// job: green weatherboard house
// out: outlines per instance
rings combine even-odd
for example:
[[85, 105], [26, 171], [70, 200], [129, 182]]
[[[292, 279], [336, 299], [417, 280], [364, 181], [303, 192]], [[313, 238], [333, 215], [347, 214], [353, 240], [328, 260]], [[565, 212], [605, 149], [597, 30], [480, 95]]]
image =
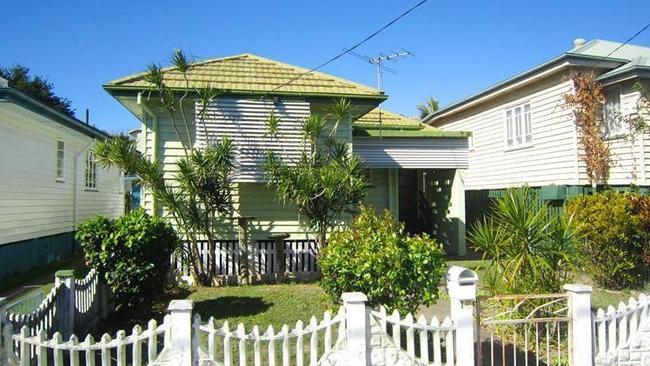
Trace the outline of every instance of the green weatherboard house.
[[[237, 147], [237, 175], [235, 181], [235, 215], [249, 218], [250, 240], [264, 240], [272, 233], [291, 233], [291, 239], [315, 239], [314, 234], [308, 232], [295, 208], [283, 205], [275, 200], [274, 192], [267, 187], [262, 166], [265, 150], [270, 148], [287, 158], [297, 154], [301, 143], [300, 122], [311, 113], [323, 113], [325, 107], [340, 98], [347, 98], [352, 102], [355, 119], [338, 126], [336, 137], [349, 142], [354, 152], [361, 156], [369, 174], [371, 186], [366, 201], [377, 210], [390, 209], [395, 217], [404, 222], [411, 233], [428, 232], [438, 237], [449, 253], [463, 254], [465, 250], [464, 189], [461, 171], [468, 167], [468, 134], [464, 132], [439, 130], [400, 115], [377, 109], [387, 97], [382, 91], [319, 72], [308, 73], [289, 83], [293, 79], [307, 71], [303, 68], [249, 54], [200, 61], [188, 74], [190, 88], [208, 85], [225, 92], [209, 107], [204, 124], [196, 123], [194, 105], [189, 101], [187, 108], [194, 144], [200, 146], [209, 137], [229, 136]], [[165, 169], [171, 180], [174, 159], [182, 155], [181, 145], [173, 130], [170, 117], [158, 103], [157, 98], [148, 97], [149, 86], [142, 72], [107, 83], [104, 88], [141, 121], [139, 148], [147, 156], [163, 161]], [[280, 142], [272, 141], [266, 136], [265, 121], [271, 112], [280, 117]], [[180, 73], [171, 68], [164, 73], [166, 85], [180, 90], [186, 85]], [[161, 208], [156, 206], [150, 193], [144, 192], [141, 203], [149, 212], [162, 214]], [[223, 229], [224, 239], [237, 239], [237, 217]]]

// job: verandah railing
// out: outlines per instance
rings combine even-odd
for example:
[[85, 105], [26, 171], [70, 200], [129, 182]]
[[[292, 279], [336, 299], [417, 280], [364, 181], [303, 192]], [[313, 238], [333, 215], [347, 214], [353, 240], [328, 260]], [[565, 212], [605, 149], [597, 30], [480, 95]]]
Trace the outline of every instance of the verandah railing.
[[[251, 247], [251, 253], [245, 253], [245, 248], [241, 248], [238, 240], [219, 240], [215, 242], [214, 257], [213, 261], [210, 260], [210, 249], [207, 241], [197, 241], [198, 250], [204, 266], [210, 275], [223, 277], [225, 282], [237, 281], [237, 277], [244, 274], [244, 271], [249, 271], [248, 275], [256, 276], [263, 280], [265, 275], [272, 275], [277, 273], [278, 263], [277, 252], [275, 247], [276, 242], [272, 240], [256, 240]], [[310, 278], [319, 273], [317, 261], [318, 251], [318, 244], [313, 240], [284, 240], [284, 246], [280, 260], [284, 262], [285, 273], [299, 277], [303, 274], [308, 274]], [[175, 256], [172, 260], [172, 265], [181, 275], [189, 275], [190, 271], [182, 259]], [[189, 243], [185, 243], [185, 250], [189, 250]]]

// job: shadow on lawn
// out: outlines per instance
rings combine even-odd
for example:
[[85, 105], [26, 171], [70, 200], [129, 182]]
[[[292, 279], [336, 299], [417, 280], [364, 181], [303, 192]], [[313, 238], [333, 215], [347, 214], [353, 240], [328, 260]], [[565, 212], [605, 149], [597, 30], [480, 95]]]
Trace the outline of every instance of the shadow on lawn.
[[274, 303], [265, 301], [262, 297], [226, 296], [204, 300], [195, 302], [194, 307], [195, 312], [201, 315], [202, 319], [207, 319], [212, 316], [216, 319], [221, 319], [255, 315], [263, 312], [272, 307]]

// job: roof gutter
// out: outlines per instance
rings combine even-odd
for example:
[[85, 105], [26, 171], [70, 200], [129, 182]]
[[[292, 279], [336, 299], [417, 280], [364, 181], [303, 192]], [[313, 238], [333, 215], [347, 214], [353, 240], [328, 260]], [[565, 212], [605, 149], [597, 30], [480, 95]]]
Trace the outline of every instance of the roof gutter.
[[[318, 97], [341, 98], [350, 98], [361, 99], [378, 100], [382, 101], [388, 99], [388, 95], [383, 93], [374, 95], [370, 94], [356, 94], [334, 93], [314, 93], [292, 92], [274, 92], [270, 95], [270, 91], [238, 90], [223, 90], [227, 94], [244, 95], [267, 96], [277, 95], [282, 96]], [[130, 94], [133, 92], [141, 92], [147, 89], [146, 87], [132, 86], [119, 86], [108, 84], [101, 86], [112, 95], [114, 91], [119, 92], [127, 92]], [[180, 92], [185, 89], [180, 88], [170, 88], [173, 90]]]

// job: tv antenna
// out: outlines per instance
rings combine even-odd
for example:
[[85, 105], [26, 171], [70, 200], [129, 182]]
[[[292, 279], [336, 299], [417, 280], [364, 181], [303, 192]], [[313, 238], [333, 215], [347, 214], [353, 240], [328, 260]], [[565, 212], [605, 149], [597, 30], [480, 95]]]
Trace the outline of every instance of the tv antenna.
[[403, 49], [400, 51], [392, 51], [388, 55], [381, 52], [375, 57], [370, 57], [344, 48], [343, 50], [347, 53], [355, 57], [372, 64], [376, 66], [377, 74], [377, 89], [381, 92], [382, 80], [382, 76], [385, 70], [393, 74], [397, 74], [397, 71], [385, 65], [386, 62], [390, 61], [395, 63], [399, 59], [414, 55], [413, 53], [407, 50]]

